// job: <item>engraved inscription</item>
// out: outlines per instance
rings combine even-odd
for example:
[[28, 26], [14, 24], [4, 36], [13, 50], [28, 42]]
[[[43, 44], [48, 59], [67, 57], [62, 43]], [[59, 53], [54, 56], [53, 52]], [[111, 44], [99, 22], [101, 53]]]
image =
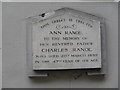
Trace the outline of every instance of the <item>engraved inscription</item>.
[[74, 69], [93, 68], [101, 68], [101, 41], [100, 22], [95, 20], [93, 20], [93, 21], [87, 18], [84, 18], [74, 17], [74, 15], [71, 15], [67, 13], [66, 14], [52, 18], [44, 20], [41, 22], [40, 22], [33, 24], [32, 35], [33, 44], [32, 42], [33, 48], [33, 69], [36, 70], [59, 69]]

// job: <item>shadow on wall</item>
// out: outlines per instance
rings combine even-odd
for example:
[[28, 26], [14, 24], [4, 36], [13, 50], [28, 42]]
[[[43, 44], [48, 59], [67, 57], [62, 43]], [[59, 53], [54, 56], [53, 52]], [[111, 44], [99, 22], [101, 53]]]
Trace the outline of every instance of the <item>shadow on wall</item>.
[[85, 79], [90, 81], [93, 82], [103, 82], [104, 81], [106, 76], [104, 75], [89, 75], [89, 77], [86, 73], [82, 73], [76, 72], [78, 73], [74, 72], [76, 73], [68, 72], [63, 72], [63, 74], [59, 72], [55, 73], [53, 73], [47, 77], [35, 77], [29, 78], [31, 82], [36, 83], [42, 83], [54, 81], [58, 80], [56, 81], [67, 80], [85, 80]]

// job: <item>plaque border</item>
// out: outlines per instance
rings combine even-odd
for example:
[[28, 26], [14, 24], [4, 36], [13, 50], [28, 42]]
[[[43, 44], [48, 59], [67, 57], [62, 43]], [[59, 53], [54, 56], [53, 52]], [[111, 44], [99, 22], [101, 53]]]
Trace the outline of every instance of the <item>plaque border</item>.
[[[49, 12], [44, 13], [43, 14], [39, 14], [39, 15], [26, 18], [26, 62], [27, 66], [26, 64], [27, 68], [26, 66], [27, 75], [30, 77], [46, 77], [53, 73], [58, 72], [73, 72], [75, 71], [83, 73], [83, 72], [87, 74], [88, 75], [105, 75], [107, 70], [106, 65], [107, 67], [106, 61], [107, 63], [106, 54], [106, 40], [105, 35], [106, 37], [105, 28], [105, 19], [103, 17], [99, 17], [88, 13], [76, 10], [69, 8], [65, 8], [67, 7], [63, 8]], [[32, 58], [33, 60], [32, 55], [33, 55], [32, 52], [32, 24], [35, 23], [36, 23], [42, 20], [47, 19], [60, 15], [64, 14], [64, 12], [69, 12], [79, 14], [82, 16], [86, 17], [87, 19], [89, 16], [89, 19], [100, 21], [101, 38], [101, 57], [102, 61], [101, 59], [102, 68], [100, 69], [67, 69], [63, 70], [65, 69], [59, 70], [33, 70], [33, 63]], [[41, 15], [45, 15], [47, 13], [47, 15], [50, 15], [45, 17], [44, 17]]]

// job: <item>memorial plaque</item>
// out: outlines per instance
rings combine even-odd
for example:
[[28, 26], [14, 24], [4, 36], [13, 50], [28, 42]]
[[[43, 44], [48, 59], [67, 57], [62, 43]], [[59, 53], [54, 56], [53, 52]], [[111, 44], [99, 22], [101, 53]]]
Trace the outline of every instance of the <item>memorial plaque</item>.
[[66, 9], [56, 11], [47, 13], [40, 15], [40, 19], [33, 23], [32, 28], [32, 50], [33, 56], [32, 54], [33, 66], [33, 70], [50, 70], [69, 69], [91, 69], [100, 68], [102, 67], [101, 62], [101, 36], [100, 21], [98, 20], [93, 19], [84, 15], [85, 14], [81, 14], [78, 12], [74, 12], [74, 9], [72, 12]]

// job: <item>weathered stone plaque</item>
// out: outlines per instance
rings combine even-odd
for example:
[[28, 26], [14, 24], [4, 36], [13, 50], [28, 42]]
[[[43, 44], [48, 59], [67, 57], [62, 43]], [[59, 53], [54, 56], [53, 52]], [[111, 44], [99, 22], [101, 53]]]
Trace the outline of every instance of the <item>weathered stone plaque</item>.
[[62, 9], [55, 12], [46, 13], [41, 15], [40, 14], [40, 19], [33, 23], [32, 28], [32, 48], [33, 56], [32, 54], [33, 66], [33, 70], [50, 70], [69, 69], [84, 69], [101, 68], [101, 38], [100, 21], [93, 19], [92, 19], [89, 17], [84, 16], [84, 14], [80, 14], [78, 11], [77, 13], [73, 11], [72, 12], [66, 9]]

